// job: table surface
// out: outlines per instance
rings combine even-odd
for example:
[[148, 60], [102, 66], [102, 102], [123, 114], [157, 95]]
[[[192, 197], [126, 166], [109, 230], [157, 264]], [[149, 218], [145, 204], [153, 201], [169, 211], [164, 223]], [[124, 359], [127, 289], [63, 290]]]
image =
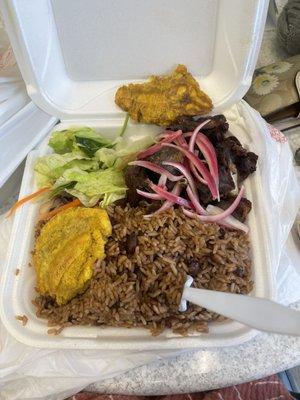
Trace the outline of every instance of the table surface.
[[228, 386], [264, 377], [300, 364], [300, 338], [266, 334], [259, 334], [256, 338], [242, 345], [223, 349], [204, 349], [194, 352], [186, 353], [173, 359], [138, 368], [120, 376], [91, 385], [88, 390], [96, 391], [113, 394], [115, 393], [145, 395], [151, 395], [195, 392]]

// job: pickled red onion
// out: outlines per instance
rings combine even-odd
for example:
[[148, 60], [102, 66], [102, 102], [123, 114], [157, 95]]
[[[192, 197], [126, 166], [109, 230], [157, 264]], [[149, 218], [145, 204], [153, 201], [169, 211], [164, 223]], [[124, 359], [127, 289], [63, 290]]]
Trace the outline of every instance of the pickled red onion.
[[[189, 146], [189, 150], [195, 153], [195, 143], [196, 143], [203, 155], [208, 164], [211, 173], [216, 185], [218, 191], [219, 182], [218, 169], [217, 158], [215, 150], [213, 146], [209, 140], [204, 134], [199, 131], [204, 125], [210, 121], [209, 119], [198, 126], [192, 133], [188, 133], [183, 136], [186, 137], [190, 137]], [[219, 192], [218, 197], [219, 199]]]
[[160, 150], [161, 150], [162, 144], [165, 143], [170, 143], [182, 135], [182, 131], [180, 130], [178, 131], [173, 133], [166, 136], [158, 143], [139, 153], [137, 156], [138, 159], [142, 159], [154, 154]]
[[176, 149], [182, 152], [191, 162], [197, 169], [201, 174], [203, 178], [206, 182], [211, 192], [213, 199], [216, 199], [218, 196], [218, 192], [215, 181], [214, 180], [211, 174], [203, 163], [194, 153], [187, 149], [183, 147], [174, 145], [170, 143], [163, 143], [162, 146], [175, 148]]
[[194, 164], [190, 161], [189, 160], [189, 165], [194, 175], [198, 180], [199, 181], [205, 185], [207, 185], [207, 184], [206, 180], [203, 179], [198, 172]]
[[150, 182], [149, 185], [152, 190], [156, 193], [160, 195], [169, 201], [180, 205], [184, 207], [191, 208], [193, 208], [192, 203], [189, 201], [162, 188], [152, 182]]
[[192, 190], [198, 198], [197, 191], [197, 189], [193, 178], [189, 171], [188, 170], [185, 166], [179, 163], [166, 161], [161, 164], [166, 165], [168, 165], [173, 167], [179, 170], [186, 179]]
[[183, 136], [179, 136], [178, 138], [173, 141], [178, 145], [181, 146], [188, 148], [188, 145], [184, 137]]
[[189, 144], [189, 150], [192, 152], [194, 152], [194, 148], [197, 135], [202, 127], [206, 125], [206, 124], [211, 121], [209, 119], [205, 121], [197, 126], [193, 132], [191, 136], [191, 138]]
[[192, 203], [197, 213], [205, 215], [206, 213], [207, 215], [207, 211], [201, 206], [198, 195], [194, 193], [190, 186], [187, 187], [187, 192], [188, 196]]
[[[248, 226], [243, 223], [231, 215], [229, 216], [228, 216], [219, 222], [225, 225], [227, 227], [241, 230], [248, 234], [249, 230]], [[214, 215], [220, 214], [223, 210], [220, 208], [212, 205], [208, 205], [207, 208], [208, 213], [211, 214], [216, 214]]]
[[174, 182], [178, 181], [184, 177], [181, 175], [174, 175], [167, 170], [154, 163], [148, 161], [144, 161], [140, 160], [141, 161], [133, 161], [127, 164], [130, 165], [131, 165], [143, 167], [152, 171], [159, 174], [164, 174], [170, 180]]
[[182, 132], [182, 130], [172, 131], [174, 130], [165, 130], [164, 132], [156, 136], [156, 138], [160, 140], [161, 139], [168, 137], [170, 137], [172, 135], [176, 135], [179, 133], [177, 132]]
[[[155, 215], [165, 211], [172, 207], [174, 204], [175, 203], [167, 200], [166, 200], [160, 208], [154, 212], [143, 216], [145, 218], [149, 218]], [[180, 182], [177, 182], [174, 187], [172, 191], [172, 194], [179, 196], [181, 191], [181, 186]]]
[[136, 190], [139, 195], [149, 199], [156, 200], [164, 200], [164, 198], [156, 193], [152, 193], [140, 190], [141, 189], [136, 189]]
[[184, 208], [183, 209], [184, 214], [190, 217], [199, 219], [200, 221], [205, 222], [217, 222], [222, 220], [232, 214], [240, 202], [241, 199], [244, 193], [244, 186], [242, 186], [238, 195], [234, 201], [227, 209], [220, 213], [215, 215], [199, 215]]
[[159, 179], [158, 184], [159, 186], [164, 187], [165, 187], [167, 180], [167, 176], [164, 174], [162, 174]]

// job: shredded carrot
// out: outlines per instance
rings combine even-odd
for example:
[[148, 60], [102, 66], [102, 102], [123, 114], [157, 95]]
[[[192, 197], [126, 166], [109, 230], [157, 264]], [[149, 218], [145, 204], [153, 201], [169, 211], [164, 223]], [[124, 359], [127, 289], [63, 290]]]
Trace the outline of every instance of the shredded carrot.
[[78, 199], [76, 199], [55, 209], [49, 212], [41, 214], [39, 217], [40, 220], [47, 220], [51, 218], [60, 212], [70, 208], [80, 206], [81, 204], [80, 200]]
[[52, 188], [48, 187], [44, 187], [31, 194], [26, 196], [19, 200], [12, 206], [7, 215], [6, 218], [10, 217], [17, 209], [18, 208], [25, 203], [37, 197], [50, 190]]

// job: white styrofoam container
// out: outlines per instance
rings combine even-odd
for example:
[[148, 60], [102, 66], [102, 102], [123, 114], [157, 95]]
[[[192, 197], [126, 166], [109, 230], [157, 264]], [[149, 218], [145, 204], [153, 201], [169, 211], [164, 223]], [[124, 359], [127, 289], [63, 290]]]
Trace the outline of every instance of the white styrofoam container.
[[[0, 102], [0, 127], [4, 124], [18, 112], [24, 107], [30, 103], [30, 100], [26, 92], [25, 88], [17, 88], [13, 93], [4, 100]], [[5, 90], [1, 91], [1, 85], [0, 83], [0, 86], [1, 96]]]
[[114, 95], [117, 88], [122, 84], [143, 79], [152, 74], [165, 73], [179, 63], [186, 64], [191, 72], [200, 82], [201, 86], [213, 100], [215, 113], [223, 111], [241, 99], [250, 86], [262, 37], [268, 4], [268, 0], [126, 0], [25, 0], [0, 0], [3, 16], [16, 58], [26, 84], [28, 92], [33, 101], [45, 111], [62, 119], [99, 118], [119, 117], [122, 112], [114, 103]]
[[[39, 347], [66, 348], [128, 349], [187, 348], [206, 346], [226, 346], [240, 343], [254, 336], [257, 332], [234, 321], [227, 321], [223, 323], [211, 323], [209, 334], [195, 334], [184, 338], [167, 330], [157, 337], [151, 337], [148, 331], [143, 329], [109, 328], [84, 326], [67, 328], [58, 336], [47, 335], [48, 328], [45, 321], [36, 317], [35, 308], [30, 301], [37, 295], [34, 289], [35, 283], [35, 274], [34, 269], [28, 267], [34, 240], [34, 230], [39, 207], [39, 203], [28, 203], [17, 212], [13, 226], [12, 237], [8, 251], [8, 260], [4, 272], [1, 291], [1, 317], [4, 324], [15, 338], [27, 344]], [[260, 162], [256, 173], [245, 181], [246, 196], [254, 205], [248, 219], [251, 235], [251, 249], [253, 264], [253, 279], [255, 283], [252, 295], [259, 297], [273, 298], [273, 285], [272, 270], [268, 255], [269, 247], [265, 230], [266, 226], [262, 224], [264, 213], [264, 208], [260, 178]], [[49, 136], [38, 149], [30, 153], [27, 159], [20, 196], [30, 193], [35, 189], [33, 167], [36, 157], [49, 153], [50, 149], [47, 144]], [[100, 131], [109, 137], [116, 133], [122, 125], [123, 119], [121, 120], [89, 121], [89, 125]], [[233, 121], [231, 125], [231, 130], [247, 147], [255, 149], [250, 136], [240, 137]], [[136, 135], [142, 134], [149, 128], [139, 124], [130, 126], [128, 131]], [[29, 319], [26, 326], [22, 327], [14, 316], [25, 314]], [[71, 125], [67, 122], [59, 124], [55, 129], [62, 130]], [[251, 130], [261, 131], [262, 127], [255, 120]], [[19, 275], [15, 276], [16, 267], [20, 269]], [[76, 126], [81, 124], [77, 121]]]
[[17, 112], [3, 124], [0, 124], [0, 148], [2, 149], [0, 161], [0, 188], [1, 188], [20, 164], [26, 157], [29, 151], [41, 141], [49, 131], [56, 124], [57, 120], [55, 117], [52, 117], [37, 107], [33, 102], [29, 101], [27, 105]]
[[[110, 136], [121, 126], [125, 115], [114, 105], [114, 95], [116, 88], [122, 84], [143, 79], [150, 74], [164, 72], [178, 63], [185, 63], [199, 81], [201, 86], [212, 98], [215, 106], [214, 113], [222, 112], [241, 98], [249, 87], [258, 52], [268, 5], [266, 0], [253, 0], [245, 2], [238, 0], [153, 0], [149, 1], [129, 0], [125, 3], [120, 0], [34, 0], [0, 0], [7, 30], [29, 94], [35, 103], [48, 113], [60, 118], [63, 122], [56, 129], [62, 129], [72, 125], [90, 125]], [[176, 335], [167, 330], [157, 337], [150, 337], [149, 332], [142, 329], [105, 328], [84, 326], [67, 328], [58, 336], [48, 336], [46, 322], [37, 318], [31, 300], [35, 296], [34, 289], [35, 275], [33, 269], [28, 267], [33, 242], [34, 228], [38, 205], [31, 202], [18, 210], [15, 217], [6, 266], [2, 277], [0, 314], [4, 325], [15, 338], [32, 346], [58, 348], [128, 349], [187, 348], [206, 346], [224, 346], [238, 344], [254, 336], [257, 332], [233, 321], [210, 324], [210, 334], [195, 334], [184, 338]], [[253, 202], [254, 206], [249, 218], [255, 286], [252, 295], [260, 297], [273, 298], [273, 284], [265, 225], [261, 224], [264, 208], [261, 195], [260, 170], [258, 165], [258, 170], [246, 183], [246, 195]], [[24, 196], [34, 190], [33, 166], [35, 158], [48, 152], [47, 137], [41, 147], [28, 155], [20, 196]], [[14, 316], [24, 314], [30, 318], [26, 326], [22, 327]], [[131, 129], [142, 133], [145, 126], [132, 124]], [[254, 129], [262, 132], [262, 125], [254, 119]], [[251, 134], [241, 141], [251, 147]], [[15, 276], [16, 267], [21, 269], [20, 275]]]

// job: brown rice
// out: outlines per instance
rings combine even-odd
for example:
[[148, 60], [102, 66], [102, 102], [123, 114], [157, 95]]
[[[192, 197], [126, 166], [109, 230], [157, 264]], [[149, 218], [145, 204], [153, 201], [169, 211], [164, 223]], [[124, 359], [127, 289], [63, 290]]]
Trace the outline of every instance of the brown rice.
[[[100, 264], [95, 266], [94, 275], [90, 285], [86, 292], [72, 299], [67, 305], [58, 306], [50, 297], [38, 296], [33, 303], [37, 306], [37, 316], [48, 320], [49, 326], [82, 325], [102, 325], [120, 327], [142, 327], [150, 329], [153, 335], [157, 335], [167, 328], [184, 335], [193, 331], [208, 332], [207, 322], [223, 318], [203, 308], [190, 304], [186, 312], [177, 311], [187, 273], [193, 276], [195, 287], [247, 294], [252, 290], [251, 273], [251, 264], [249, 254], [249, 239], [245, 233], [221, 227], [217, 224], [205, 223], [186, 217], [180, 209], [171, 209], [150, 219], [142, 218], [147, 212], [146, 206], [132, 208], [128, 205], [124, 208], [119, 206], [111, 207], [109, 211], [113, 226], [113, 233], [106, 245], [106, 257]], [[133, 238], [134, 248], [128, 249], [128, 237]]]

